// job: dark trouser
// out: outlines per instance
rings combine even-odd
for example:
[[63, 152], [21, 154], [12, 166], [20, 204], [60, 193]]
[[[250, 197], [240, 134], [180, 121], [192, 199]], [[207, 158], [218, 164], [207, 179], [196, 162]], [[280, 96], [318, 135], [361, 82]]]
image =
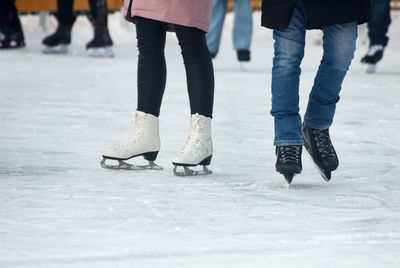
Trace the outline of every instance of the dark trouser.
[[[73, 10], [73, 6], [74, 0], [57, 0], [58, 5], [57, 18], [58, 18], [60, 25], [67, 26], [71, 26], [74, 22], [75, 18]], [[102, 20], [102, 23], [107, 24], [107, 11], [106, 0], [89, 0], [90, 12], [91, 19], [97, 19]], [[5, 0], [0, 0], [3, 1]]]
[[386, 35], [388, 31], [389, 26], [391, 22], [390, 13], [390, 0], [373, 0], [371, 8], [371, 19], [368, 24], [369, 33], [368, 33], [370, 40], [370, 46], [375, 45], [381, 45], [385, 47], [387, 44], [389, 39]]
[[[137, 110], [159, 116], [162, 99], [166, 83], [166, 66], [164, 52], [166, 37], [167, 24], [159, 21], [138, 17], [136, 17], [136, 26], [139, 54], [137, 79], [138, 97], [138, 103]], [[186, 77], [190, 103], [191, 115], [196, 113], [208, 117], [212, 117], [214, 90], [214, 72], [205, 37], [205, 32], [196, 28], [174, 25], [174, 27], [181, 49], [186, 72]]]
[[15, 6], [14, 0], [0, 0], [0, 27], [5, 27], [20, 26], [20, 22], [18, 16], [18, 12]]

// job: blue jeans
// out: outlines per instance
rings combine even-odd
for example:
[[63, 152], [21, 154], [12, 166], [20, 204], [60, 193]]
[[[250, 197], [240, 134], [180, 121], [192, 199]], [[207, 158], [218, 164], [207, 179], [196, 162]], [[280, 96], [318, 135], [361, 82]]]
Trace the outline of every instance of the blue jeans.
[[373, 0], [371, 8], [371, 19], [368, 24], [368, 28], [369, 30], [368, 34], [370, 39], [370, 46], [375, 45], [381, 45], [385, 47], [387, 44], [389, 39], [386, 34], [387, 34], [389, 26], [391, 22], [390, 13], [390, 0]]
[[[299, 113], [299, 78], [301, 71], [300, 66], [304, 53], [307, 16], [303, 3], [299, 0], [287, 29], [275, 29], [272, 34], [275, 41], [272, 75], [272, 105], [271, 114], [274, 118], [275, 128], [275, 137], [274, 146], [291, 145], [303, 145], [301, 129], [301, 117]], [[333, 25], [323, 27], [323, 45], [324, 53], [310, 95], [307, 109], [304, 120], [307, 126], [318, 129], [325, 129], [331, 127], [342, 84], [355, 52], [357, 35], [357, 22], [350, 23]]]
[[[234, 9], [235, 15], [233, 31], [233, 41], [235, 50], [250, 50], [251, 41], [252, 37], [252, 17], [251, 0], [234, 0]], [[224, 21], [227, 10], [227, 0], [214, 0], [212, 15], [211, 19], [210, 30], [206, 36], [207, 40], [207, 44], [210, 52], [217, 53], [219, 48], [223, 26]]]

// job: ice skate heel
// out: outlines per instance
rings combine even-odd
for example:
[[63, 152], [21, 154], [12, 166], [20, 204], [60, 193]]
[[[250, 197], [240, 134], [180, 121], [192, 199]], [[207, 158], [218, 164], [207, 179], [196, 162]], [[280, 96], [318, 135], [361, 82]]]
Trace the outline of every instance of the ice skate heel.
[[322, 177], [327, 182], [331, 180], [331, 172], [337, 169], [339, 162], [338, 158], [330, 138], [329, 129], [315, 129], [310, 127], [303, 123], [302, 130], [304, 145], [312, 161], [317, 169], [319, 173]]
[[145, 160], [150, 161], [155, 161], [159, 152], [157, 150], [156, 152], [152, 152], [144, 153], [143, 156]]
[[[174, 166], [173, 173], [177, 176], [185, 176], [208, 175], [213, 173], [209, 170], [207, 166], [211, 163], [213, 148], [212, 149], [211, 126], [211, 118], [206, 117], [198, 114], [191, 115], [189, 134], [189, 136], [185, 145], [181, 152], [176, 155], [172, 162]], [[203, 170], [193, 170], [188, 167], [194, 167], [199, 165], [203, 166]], [[178, 167], [183, 167], [183, 171], [178, 171]]]
[[[137, 111], [135, 116], [136, 132], [126, 140], [118, 145], [104, 151], [103, 158], [100, 163], [102, 168], [114, 169], [137, 170], [161, 170], [163, 168], [154, 163], [158, 155], [160, 147], [159, 130], [159, 121], [157, 116], [139, 111]], [[145, 160], [150, 162], [146, 165], [133, 165], [124, 161], [140, 156], [143, 156]], [[106, 160], [111, 160], [118, 161], [118, 165], [112, 165], [106, 164]]]

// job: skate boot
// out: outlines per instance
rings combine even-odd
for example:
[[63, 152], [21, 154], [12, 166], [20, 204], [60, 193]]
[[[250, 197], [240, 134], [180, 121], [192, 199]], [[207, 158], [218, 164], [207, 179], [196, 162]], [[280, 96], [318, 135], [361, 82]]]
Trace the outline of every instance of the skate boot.
[[[213, 151], [211, 133], [211, 118], [196, 114], [191, 115], [189, 135], [184, 147], [175, 157], [172, 162], [174, 166], [174, 174], [177, 176], [189, 176], [202, 175], [213, 174], [207, 167], [211, 161]], [[189, 169], [188, 167], [196, 166], [201, 165], [203, 166], [203, 170], [197, 171]], [[177, 171], [178, 166], [182, 166], [184, 170], [181, 172]]]
[[237, 58], [239, 62], [249, 62], [251, 59], [250, 55], [250, 51], [248, 50], [237, 50]]
[[68, 47], [71, 42], [71, 33], [72, 25], [59, 25], [55, 33], [52, 34], [43, 39], [42, 43], [43, 43], [44, 47], [42, 51], [45, 54], [64, 54], [68, 53]]
[[284, 146], [276, 146], [276, 153], [277, 159], [275, 167], [276, 167], [276, 171], [283, 175], [288, 183], [289, 184], [291, 183], [295, 174], [300, 174], [302, 170], [302, 162], [301, 158], [302, 150], [302, 145], [288, 145]]
[[240, 67], [242, 71], [246, 71], [247, 66], [251, 59], [250, 55], [250, 51], [248, 50], [237, 50], [237, 58], [240, 64]]
[[309, 127], [303, 123], [302, 128], [303, 139], [305, 147], [319, 171], [322, 177], [328, 182], [331, 178], [331, 172], [337, 169], [339, 162], [335, 150], [331, 141], [329, 133], [329, 129], [316, 129]]
[[108, 30], [107, 24], [101, 23], [99, 23], [97, 19], [96, 20], [92, 20], [92, 24], [94, 27], [94, 37], [86, 46], [87, 52], [90, 57], [113, 57], [114, 55], [112, 48], [113, 43]]
[[[135, 133], [126, 140], [118, 145], [103, 152], [103, 158], [100, 165], [104, 168], [134, 170], [147, 170], [145, 169], [161, 170], [162, 168], [154, 163], [160, 148], [159, 127], [159, 118], [153, 115], [139, 111], [136, 111], [135, 118], [135, 122], [136, 128]], [[143, 156], [145, 160], [149, 161], [149, 165], [132, 165], [123, 161], [139, 156]], [[106, 159], [118, 161], [118, 165], [106, 165]]]
[[218, 52], [214, 52], [210, 51], [209, 52], [211, 59], [217, 58], [216, 57]]
[[372, 45], [366, 55], [361, 59], [361, 63], [365, 64], [366, 66], [366, 72], [369, 73], [374, 73], [376, 70], [376, 65], [383, 57], [383, 53], [384, 49], [382, 45]]
[[19, 19], [18, 19], [10, 26], [5, 26], [0, 28], [0, 49], [13, 48], [20, 48], [25, 46], [24, 36], [21, 25]]

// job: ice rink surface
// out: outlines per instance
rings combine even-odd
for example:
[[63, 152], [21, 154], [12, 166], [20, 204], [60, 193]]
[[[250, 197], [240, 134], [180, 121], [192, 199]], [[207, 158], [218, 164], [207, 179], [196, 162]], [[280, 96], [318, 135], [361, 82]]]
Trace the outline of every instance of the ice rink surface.
[[[294, 178], [293, 184], [288, 190], [282, 176], [276, 173], [273, 140], [273, 120], [269, 114], [271, 69], [273, 53], [271, 31], [260, 27], [260, 13], [254, 13], [255, 24], [251, 63], [241, 72], [231, 41], [232, 15], [227, 16], [220, 52], [214, 62], [216, 81], [213, 127], [214, 155], [211, 167], [215, 174], [207, 177], [183, 178], [173, 176], [171, 160], [185, 142], [189, 125], [189, 109], [183, 64], [175, 34], [168, 34], [166, 49], [168, 80], [160, 118], [162, 148], [156, 163], [164, 167], [163, 171], [117, 171], [101, 169], [99, 163], [103, 149], [119, 142], [131, 134], [134, 128], [131, 122], [136, 106], [136, 41], [133, 26], [122, 26], [118, 13], [109, 17], [116, 57], [112, 59], [95, 59], [86, 57], [84, 46], [92, 36], [91, 26], [86, 18], [80, 16], [73, 29], [73, 42], [70, 55], [42, 55], [40, 41], [46, 35], [39, 26], [37, 16], [22, 17], [28, 47], [21, 50], [0, 51], [0, 267], [72, 267], [142, 267], [400, 267], [400, 13], [394, 13], [390, 34], [391, 40], [376, 74], [367, 75], [359, 61], [366, 51], [365, 28], [361, 31], [356, 56], [344, 84], [331, 134], [340, 159], [340, 166], [329, 183], [323, 181], [307, 156], [303, 154], [303, 173]], [[308, 33], [308, 43], [302, 67], [301, 86], [301, 110], [303, 114], [323, 48], [315, 44], [319, 36], [318, 30]], [[53, 32], [55, 21], [50, 20], [48, 32]]]

